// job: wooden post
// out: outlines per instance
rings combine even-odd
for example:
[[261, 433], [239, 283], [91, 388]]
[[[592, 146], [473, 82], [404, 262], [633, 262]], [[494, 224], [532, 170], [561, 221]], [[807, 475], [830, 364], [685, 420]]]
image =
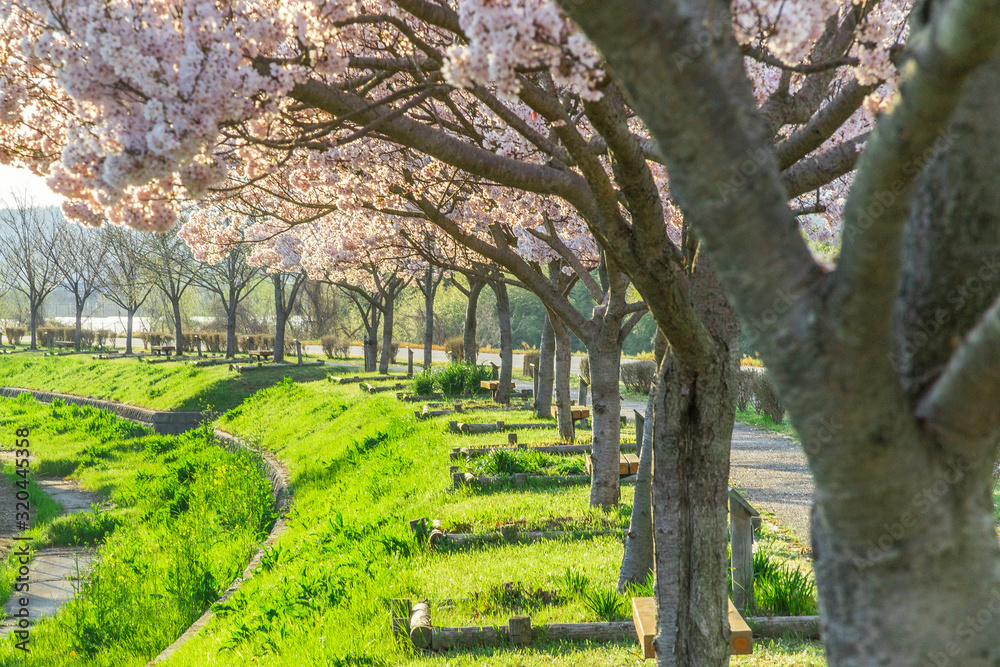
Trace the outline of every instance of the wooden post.
[[464, 485], [465, 481], [464, 473], [458, 472], [457, 471], [452, 473], [453, 488], [457, 489]]
[[518, 437], [516, 432], [510, 432], [508, 435], [508, 444], [515, 447], [518, 443]]
[[197, 355], [200, 359], [203, 356], [202, 351], [201, 343], [201, 339], [200, 336], [196, 335], [195, 337], [195, 341], [197, 350]]
[[491, 369], [491, 376], [492, 380], [497, 381], [499, 380], [499, 367], [494, 363], [490, 361]]
[[532, 370], [533, 386], [533, 393], [536, 405], [537, 405], [539, 398], [538, 393], [539, 385], [539, 381], [538, 364], [530, 364]]
[[510, 618], [508, 622], [508, 636], [512, 644], [516, 646], [530, 644], [532, 640], [532, 633], [530, 616], [516, 616]]
[[412, 608], [412, 604], [410, 599], [397, 598], [391, 600], [390, 608], [392, 619], [392, 628], [393, 636], [397, 637], [401, 634], [408, 636], [410, 631], [409, 624]]
[[297, 358], [297, 365], [301, 366], [303, 362], [302, 357], [302, 346], [300, 341], [296, 338], [295, 343]]
[[731, 549], [731, 560], [733, 588], [732, 595], [734, 606], [744, 614], [752, 614], [754, 607], [752, 542], [753, 538], [752, 517], [758, 512], [737, 492], [730, 488], [729, 495]]
[[431, 649], [432, 641], [433, 632], [429, 604], [426, 600], [413, 605], [410, 617], [410, 638], [415, 648], [420, 649]]
[[582, 376], [579, 380], [579, 386], [578, 405], [587, 405], [589, 396], [588, 395], [589, 386], [586, 380]]
[[635, 425], [636, 433], [636, 449], [637, 455], [641, 455], [644, 435], [644, 416], [639, 411], [634, 410]]
[[407, 365], [407, 377], [412, 379], [413, 375], [413, 348], [407, 348], [407, 358], [408, 356]]

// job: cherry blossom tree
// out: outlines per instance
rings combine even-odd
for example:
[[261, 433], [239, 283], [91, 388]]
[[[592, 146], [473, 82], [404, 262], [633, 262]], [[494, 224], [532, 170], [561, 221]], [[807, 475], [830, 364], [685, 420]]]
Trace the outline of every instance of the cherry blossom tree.
[[155, 286], [171, 305], [174, 324], [175, 351], [177, 357], [183, 357], [183, 323], [180, 306], [184, 293], [194, 283], [202, 265], [195, 259], [186, 244], [178, 235], [180, 224], [169, 231], [149, 238], [148, 253], [144, 259], [147, 272]]
[[[32, 166], [67, 198], [66, 215], [160, 229], [168, 226], [180, 199], [201, 197], [245, 203], [259, 196], [322, 210], [417, 212], [466, 244], [484, 238], [505, 254], [536, 232], [554, 238], [541, 213], [554, 225], [584, 223], [604, 253], [610, 287], [622, 292], [631, 279], [669, 342], [655, 399], [653, 511], [656, 521], [660, 664], [713, 665], [725, 663], [725, 512], [738, 324], [714, 265], [758, 340], [780, 332], [773, 319], [790, 311], [808, 278], [831, 268], [816, 264], [799, 235], [827, 233], [831, 222], [851, 215], [843, 200], [874, 117], [892, 98], [906, 2], [782, 2], [743, 0], [730, 5], [678, 1], [655, 6], [627, 0], [603, 4], [585, 0], [567, 8], [595, 39], [625, 88], [622, 92], [587, 39], [549, 2], [462, 0], [453, 5], [410, 0], [365, 4], [251, 3], [252, 11], [231, 11], [196, 2], [76, 3], [55, 8], [39, 0], [4, 6], [2, 128], [6, 160]], [[920, 14], [935, 27], [939, 6], [963, 8], [970, 0], [922, 2]], [[537, 294], [552, 294], [544, 275], [504, 266], [519, 280], [529, 280]], [[787, 392], [803, 369], [790, 361], [777, 377]], [[732, 264], [721, 239], [733, 239], [745, 258]], [[557, 305], [561, 322], [572, 329], [586, 323]], [[588, 325], [609, 342], [621, 328]], [[829, 414], [803, 398], [800, 414]], [[794, 262], [778, 256], [783, 248], [795, 238]], [[457, 178], [468, 199], [459, 201], [450, 189]], [[620, 307], [616, 298], [601, 306], [603, 318]], [[789, 347], [769, 354], [768, 363], [786, 359]], [[826, 574], [819, 583], [858, 581]], [[437, 205], [452, 200], [461, 215]], [[834, 617], [850, 627], [846, 612]]]

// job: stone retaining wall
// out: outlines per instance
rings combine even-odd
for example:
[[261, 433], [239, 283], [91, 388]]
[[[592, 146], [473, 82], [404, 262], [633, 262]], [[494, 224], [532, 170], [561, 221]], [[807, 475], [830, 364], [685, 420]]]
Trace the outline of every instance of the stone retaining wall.
[[60, 399], [69, 404], [73, 404], [111, 411], [119, 417], [151, 427], [156, 433], [166, 435], [176, 435], [197, 428], [202, 420], [211, 416], [205, 413], [194, 411], [157, 411], [118, 402], [73, 395], [14, 387], [0, 387], [0, 397], [14, 398], [23, 393], [28, 393], [41, 402], [51, 403], [55, 399]]

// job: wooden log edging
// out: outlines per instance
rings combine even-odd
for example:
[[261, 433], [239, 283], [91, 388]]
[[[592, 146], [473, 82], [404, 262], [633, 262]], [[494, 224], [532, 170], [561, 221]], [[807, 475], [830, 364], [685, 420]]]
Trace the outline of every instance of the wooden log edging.
[[442, 543], [457, 546], [467, 546], [505, 542], [510, 543], [528, 543], [551, 540], [582, 539], [614, 535], [624, 538], [626, 531], [604, 530], [560, 530], [534, 531], [506, 530], [502, 528], [499, 532], [477, 533], [446, 533], [440, 530], [431, 531], [428, 541], [432, 548]]
[[[596, 642], [637, 641], [633, 621], [552, 624], [532, 627], [530, 616], [512, 616], [506, 625], [480, 626], [436, 627], [432, 625], [429, 602], [423, 601], [412, 605], [410, 618], [409, 637], [415, 648], [430, 651], [441, 651], [503, 645], [525, 646], [538, 641], [591, 641]], [[402, 609], [408, 608], [410, 600], [393, 600], [394, 605]]]
[[449, 432], [453, 433], [472, 434], [476, 434], [489, 433], [513, 430], [552, 429], [557, 428], [558, 424], [554, 422], [508, 423], [501, 421], [497, 421], [494, 423], [476, 423], [449, 421]]
[[[591, 476], [587, 474], [563, 475], [531, 475], [524, 473], [516, 473], [512, 475], [494, 476], [481, 475], [477, 476], [467, 472], [453, 472], [452, 477], [452, 486], [456, 489], [462, 486], [487, 486], [511, 483], [515, 486], [523, 486], [533, 483], [586, 484], [591, 483]], [[636, 475], [620, 478], [620, 484], [628, 484], [635, 483]]]
[[[230, 585], [216, 603], [227, 601], [256, 570], [266, 550], [275, 543], [286, 528], [285, 515], [290, 504], [288, 485], [290, 477], [286, 468], [271, 452], [255, 448], [235, 436], [216, 428], [214, 434], [221, 446], [231, 449], [242, 449], [248, 451], [257, 459], [259, 467], [271, 483], [272, 506], [276, 514], [276, 519], [266, 539], [258, 549], [242, 573]], [[17, 388], [1, 387], [0, 396], [14, 398], [23, 393], [30, 393], [38, 400], [49, 403], [55, 397], [70, 403], [110, 410], [121, 418], [140, 424], [146, 425], [142, 418], [151, 414], [171, 414], [157, 412], [137, 406], [74, 395]], [[148, 663], [147, 667], [165, 660], [205, 626], [214, 615], [210, 606], [185, 632]]]
[[[580, 454], [592, 454], [592, 445], [533, 445], [520, 443], [515, 446], [503, 445], [475, 448], [461, 447], [453, 447], [450, 456], [451, 460], [470, 459], [490, 454], [495, 451], [502, 450], [512, 451], [518, 449], [527, 450], [540, 453], [567, 455]], [[627, 452], [636, 451], [636, 443], [620, 443], [620, 451]]]

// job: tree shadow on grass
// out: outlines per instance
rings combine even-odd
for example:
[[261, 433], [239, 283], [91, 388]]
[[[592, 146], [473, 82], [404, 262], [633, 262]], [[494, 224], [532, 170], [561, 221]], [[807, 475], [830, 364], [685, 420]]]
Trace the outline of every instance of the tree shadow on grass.
[[313, 382], [323, 380], [330, 374], [330, 368], [323, 366], [300, 366], [289, 365], [278, 367], [264, 367], [240, 373], [235, 372], [224, 379], [214, 383], [179, 403], [175, 409], [179, 411], [203, 411], [209, 409], [222, 414], [236, 407], [259, 390], [273, 386], [287, 377], [298, 383]]

